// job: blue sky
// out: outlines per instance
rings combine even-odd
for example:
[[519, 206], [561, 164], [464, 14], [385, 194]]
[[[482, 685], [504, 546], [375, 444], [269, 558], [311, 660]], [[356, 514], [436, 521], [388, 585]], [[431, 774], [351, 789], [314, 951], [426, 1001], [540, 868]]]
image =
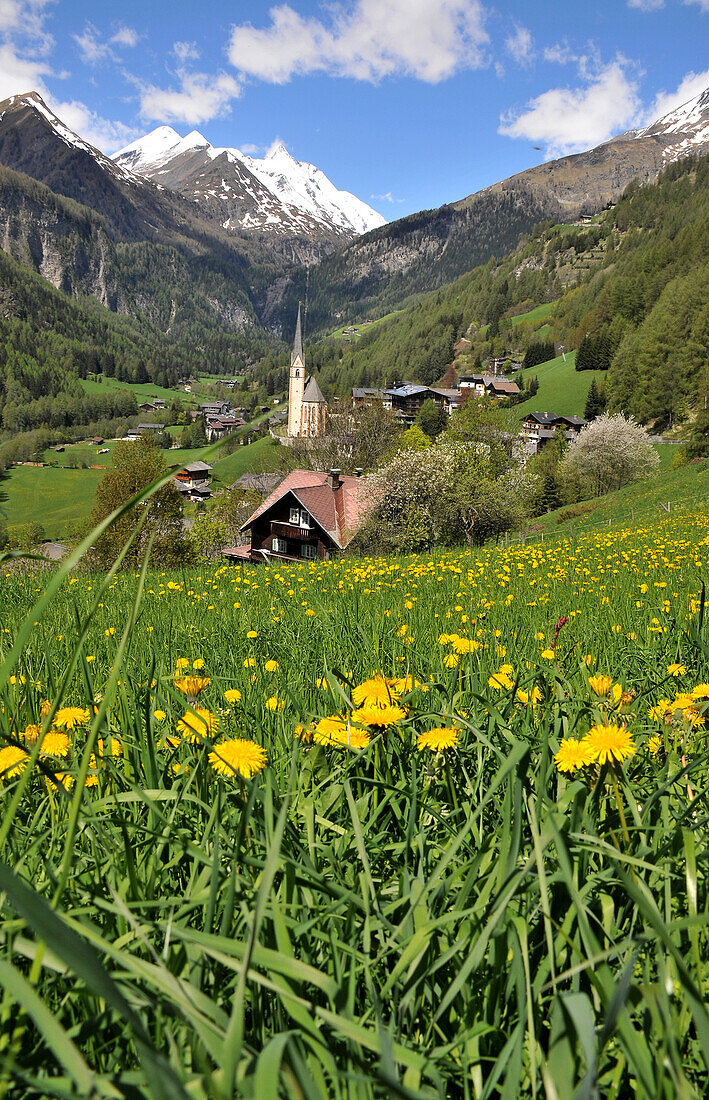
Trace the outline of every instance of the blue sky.
[[390, 219], [457, 199], [549, 157], [588, 148], [631, 126], [642, 125], [709, 86], [709, 0], [571, 0], [565, 5], [549, 0], [375, 0], [235, 2], [220, 0], [128, 0], [109, 6], [77, 0], [0, 0], [0, 98], [36, 88], [67, 123], [109, 153], [165, 122], [184, 134], [196, 127], [215, 145], [231, 145], [260, 156], [278, 139], [298, 158], [317, 164], [338, 186], [352, 191]]

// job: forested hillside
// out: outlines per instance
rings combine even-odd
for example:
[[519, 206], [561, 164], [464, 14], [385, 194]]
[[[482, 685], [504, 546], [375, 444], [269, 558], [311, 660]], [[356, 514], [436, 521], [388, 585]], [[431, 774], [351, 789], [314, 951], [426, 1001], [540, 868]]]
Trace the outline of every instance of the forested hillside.
[[310, 348], [310, 364], [319, 368], [324, 387], [342, 393], [352, 385], [374, 385], [401, 377], [430, 384], [440, 378], [454, 358], [453, 344], [466, 333], [471, 351], [458, 364], [470, 369], [478, 356], [523, 354], [538, 329], [518, 317], [543, 302], [554, 302], [545, 333], [571, 350], [587, 339], [587, 347], [602, 349], [598, 360], [592, 350], [588, 366], [597, 369], [610, 363], [607, 380], [608, 405], [663, 427], [687, 414], [707, 388], [709, 344], [709, 158], [681, 161], [667, 169], [655, 184], [629, 186], [617, 204], [588, 226], [539, 226], [525, 245], [500, 262], [489, 262], [364, 333], [355, 345], [329, 338]]
[[195, 331], [193, 342], [178, 341], [135, 319], [114, 314], [91, 298], [71, 299], [0, 251], [0, 416], [4, 433], [14, 433], [44, 426], [53, 428], [92, 423], [136, 414], [137, 408], [132, 394], [107, 388], [105, 394], [87, 397], [78, 380], [95, 371], [129, 382], [153, 382], [161, 386], [171, 386], [181, 377], [200, 371], [224, 374], [240, 373], [248, 357], [261, 354], [269, 346], [267, 338], [256, 333], [237, 336], [218, 332]]

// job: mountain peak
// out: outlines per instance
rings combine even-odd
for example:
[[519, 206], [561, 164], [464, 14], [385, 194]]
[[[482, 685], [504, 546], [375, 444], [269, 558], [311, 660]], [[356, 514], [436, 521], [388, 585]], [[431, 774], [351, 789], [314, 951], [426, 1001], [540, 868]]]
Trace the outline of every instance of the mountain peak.
[[290, 161], [294, 161], [294, 159], [282, 142], [278, 142], [271, 147], [266, 155], [265, 160], [286, 159]]

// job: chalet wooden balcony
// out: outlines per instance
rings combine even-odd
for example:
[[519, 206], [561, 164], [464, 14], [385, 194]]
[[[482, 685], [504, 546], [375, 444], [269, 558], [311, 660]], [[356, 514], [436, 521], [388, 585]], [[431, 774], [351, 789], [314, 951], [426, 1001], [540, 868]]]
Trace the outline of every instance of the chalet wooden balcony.
[[311, 528], [303, 528], [299, 526], [282, 523], [272, 522], [270, 526], [271, 535], [288, 539], [306, 541], [313, 541], [316, 536]]

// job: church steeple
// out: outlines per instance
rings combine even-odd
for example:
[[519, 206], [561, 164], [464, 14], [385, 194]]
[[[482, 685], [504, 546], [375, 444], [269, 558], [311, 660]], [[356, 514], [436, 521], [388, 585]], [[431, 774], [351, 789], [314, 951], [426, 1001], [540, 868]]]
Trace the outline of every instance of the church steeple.
[[294, 341], [291, 356], [291, 367], [295, 364], [296, 358], [300, 358], [301, 365], [304, 365], [304, 358], [302, 341], [301, 304], [299, 301], [296, 327]]
[[301, 304], [299, 303], [296, 327], [291, 357], [289, 383], [288, 436], [292, 438], [311, 438], [321, 435], [325, 429], [326, 402], [315, 379], [306, 377], [302, 337], [302, 323]]

